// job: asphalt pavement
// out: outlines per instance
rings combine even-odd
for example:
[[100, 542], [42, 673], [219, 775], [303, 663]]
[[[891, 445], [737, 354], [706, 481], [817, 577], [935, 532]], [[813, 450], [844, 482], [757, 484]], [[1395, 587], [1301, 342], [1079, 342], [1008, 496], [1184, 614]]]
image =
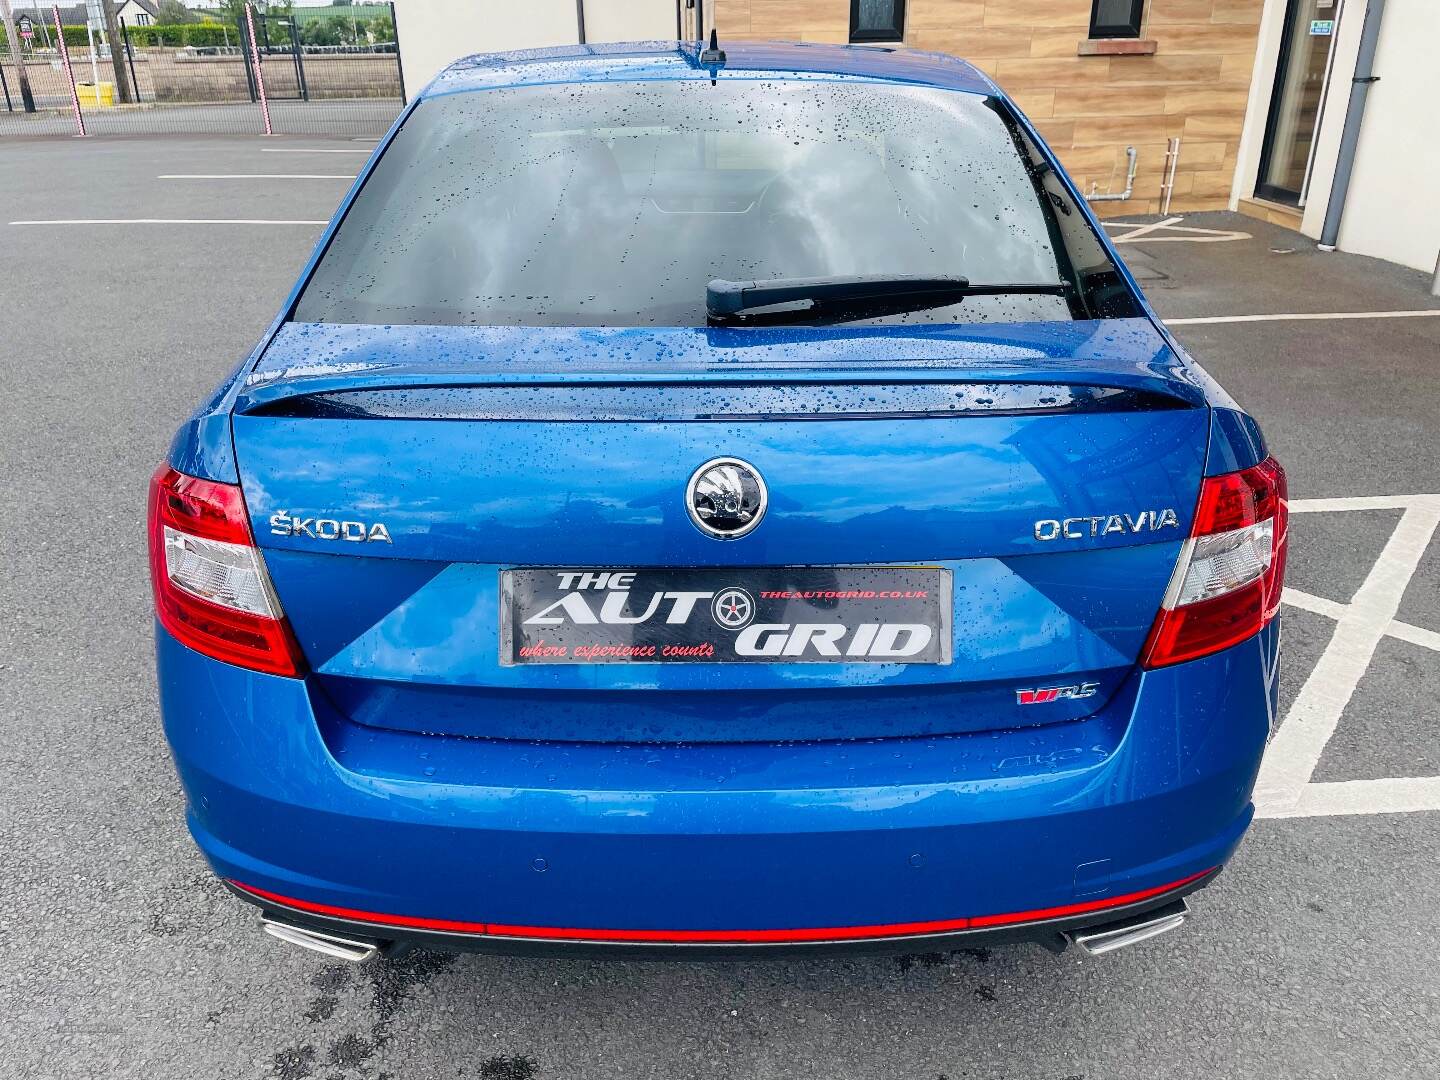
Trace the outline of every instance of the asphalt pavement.
[[[189, 840], [155, 705], [144, 531], [146, 482], [178, 424], [248, 350], [272, 317], [320, 230], [317, 224], [7, 225], [5, 220], [186, 219], [310, 222], [327, 218], [370, 144], [349, 140], [222, 138], [12, 140], [0, 147], [0, 268], [5, 284], [0, 320], [0, 614], [0, 940], [0, 1077], [172, 1080], [415, 1080], [884, 1078], [888, 1080], [1433, 1077], [1440, 1073], [1440, 811], [1374, 812], [1366, 807], [1259, 819], [1226, 873], [1197, 897], [1186, 929], [1101, 959], [1018, 946], [907, 957], [707, 963], [525, 960], [424, 954], [352, 968], [299, 952], [259, 934], [254, 911], [222, 893]], [[1361, 605], [1413, 495], [1440, 493], [1440, 318], [1179, 323], [1179, 338], [1261, 422], [1308, 512], [1295, 515], [1291, 585], [1301, 594], [1286, 613], [1286, 702], [1304, 692], [1349, 604]], [[1302, 236], [1233, 215], [1187, 216], [1182, 226], [1250, 235], [1217, 243], [1142, 237], [1122, 248], [1162, 314], [1181, 319], [1257, 314], [1436, 310], [1426, 276], [1360, 257], [1319, 252]], [[1440, 652], [1424, 643], [1440, 631], [1440, 543], [1433, 540], [1400, 586], [1402, 597], [1311, 776], [1312, 787], [1368, 792], [1345, 782], [1439, 776]], [[341, 179], [158, 179], [290, 173]], [[1400, 500], [1388, 509], [1317, 500]]]

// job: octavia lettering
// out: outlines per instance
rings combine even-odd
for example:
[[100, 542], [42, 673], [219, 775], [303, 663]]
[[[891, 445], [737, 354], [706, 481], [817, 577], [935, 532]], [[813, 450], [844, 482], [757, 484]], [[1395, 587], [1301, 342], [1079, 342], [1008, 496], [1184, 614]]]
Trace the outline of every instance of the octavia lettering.
[[1071, 540], [1120, 534], [1137, 534], [1179, 527], [1178, 516], [1173, 508], [1143, 510], [1136, 514], [1108, 514], [1058, 519], [1043, 519], [1035, 521], [1033, 531], [1035, 539], [1040, 541]]

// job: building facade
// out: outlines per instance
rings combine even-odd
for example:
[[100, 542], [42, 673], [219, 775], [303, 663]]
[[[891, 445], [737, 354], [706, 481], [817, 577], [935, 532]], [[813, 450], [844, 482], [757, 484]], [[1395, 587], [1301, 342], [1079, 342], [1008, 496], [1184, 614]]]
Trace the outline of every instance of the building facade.
[[[1434, 59], [1440, 47], [1440, 3], [1435, 0], [1265, 0], [1257, 46], [1257, 58], [1232, 191], [1232, 205], [1342, 249], [1440, 273], [1440, 109], [1440, 75]], [[1351, 148], [1345, 148], [1346, 127], [1351, 128]]]
[[966, 58], [994, 78], [1032, 119], [1084, 192], [1118, 194], [1127, 187], [1127, 146], [1137, 151], [1132, 199], [1095, 204], [1105, 214], [1154, 213], [1162, 208], [1169, 140], [1180, 139], [1170, 204], [1171, 212], [1228, 208], [1251, 82], [1261, 11], [1261, 0], [915, 0], [879, 3], [868, 0], [715, 0], [713, 17], [723, 38], [782, 38], [834, 42], [861, 40], [950, 53]]

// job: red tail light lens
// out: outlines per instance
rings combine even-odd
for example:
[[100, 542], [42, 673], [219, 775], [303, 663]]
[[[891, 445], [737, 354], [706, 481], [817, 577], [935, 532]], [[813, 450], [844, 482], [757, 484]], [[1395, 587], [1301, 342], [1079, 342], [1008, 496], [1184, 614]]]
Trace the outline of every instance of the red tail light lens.
[[190, 648], [219, 660], [270, 674], [296, 676], [303, 672], [303, 658], [284, 617], [254, 545], [240, 487], [191, 477], [163, 465], [152, 477], [149, 507], [149, 535], [151, 568], [157, 616], [167, 631]]
[[1249, 469], [1204, 480], [1191, 537], [1185, 542], [1167, 593], [1142, 655], [1142, 666], [1153, 668], [1195, 659], [1237, 644], [1259, 632], [1273, 619], [1280, 605], [1288, 536], [1287, 486], [1284, 470], [1272, 457]]

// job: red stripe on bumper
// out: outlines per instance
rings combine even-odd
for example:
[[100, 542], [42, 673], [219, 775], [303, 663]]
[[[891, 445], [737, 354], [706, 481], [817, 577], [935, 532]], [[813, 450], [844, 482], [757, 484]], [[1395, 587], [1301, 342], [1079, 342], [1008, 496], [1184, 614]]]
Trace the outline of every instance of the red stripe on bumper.
[[370, 912], [291, 898], [231, 879], [230, 884], [252, 896], [301, 911], [387, 926], [460, 933], [494, 937], [585, 942], [625, 942], [666, 944], [717, 943], [721, 944], [827, 942], [924, 935], [1045, 921], [1138, 903], [1184, 887], [1214, 871], [1214, 867], [1161, 886], [1117, 896], [1061, 906], [1012, 913], [928, 921], [844, 927], [723, 930], [676, 930], [565, 928], [457, 921]]

